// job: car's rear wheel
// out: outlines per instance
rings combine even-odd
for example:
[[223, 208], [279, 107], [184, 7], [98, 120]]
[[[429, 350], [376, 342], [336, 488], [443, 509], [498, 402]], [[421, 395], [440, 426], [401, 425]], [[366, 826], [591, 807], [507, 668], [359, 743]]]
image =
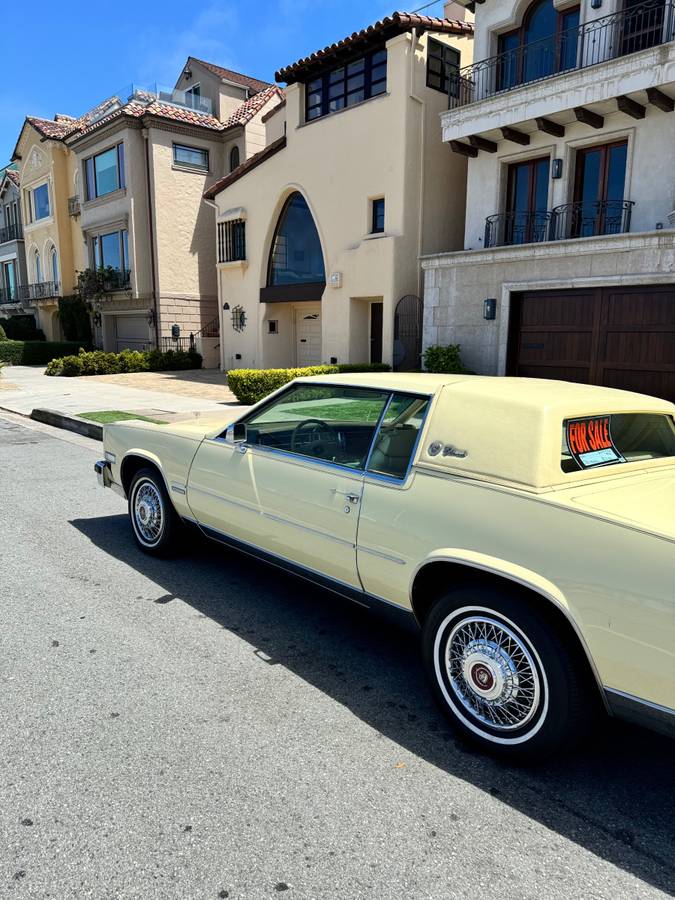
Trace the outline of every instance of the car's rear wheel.
[[143, 468], [136, 472], [132, 480], [128, 497], [129, 514], [135, 539], [140, 549], [149, 554], [157, 556], [171, 556], [175, 549], [177, 535], [180, 529], [180, 520], [169, 498], [162, 477], [153, 468]]
[[496, 755], [523, 760], [543, 758], [578, 739], [587, 726], [587, 717], [592, 704], [586, 673], [569, 639], [553, 628], [546, 616], [535, 611], [528, 597], [508, 588], [503, 592], [480, 586], [466, 586], [447, 593], [434, 605], [423, 626], [423, 653], [426, 668], [437, 700], [458, 731], [471, 742]]

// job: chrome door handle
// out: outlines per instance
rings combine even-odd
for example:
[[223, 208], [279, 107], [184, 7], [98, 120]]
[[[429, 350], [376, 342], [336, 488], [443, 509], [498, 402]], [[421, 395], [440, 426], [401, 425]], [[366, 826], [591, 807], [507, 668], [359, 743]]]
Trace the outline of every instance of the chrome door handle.
[[351, 492], [343, 491], [337, 489], [333, 489], [333, 493], [337, 495], [343, 496], [350, 502], [356, 504], [360, 501], [360, 495], [355, 494]]

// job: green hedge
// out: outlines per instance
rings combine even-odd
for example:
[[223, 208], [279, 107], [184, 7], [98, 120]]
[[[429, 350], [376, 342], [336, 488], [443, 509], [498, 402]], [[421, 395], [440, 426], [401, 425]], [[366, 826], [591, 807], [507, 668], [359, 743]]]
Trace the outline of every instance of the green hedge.
[[0, 340], [0, 359], [9, 364], [20, 365], [39, 365], [48, 364], [57, 357], [65, 354], [77, 352], [82, 347], [79, 343], [71, 342], [21, 341], [9, 340]]
[[118, 353], [95, 351], [86, 352], [80, 348], [79, 353], [52, 360], [46, 370], [45, 375], [72, 377], [136, 372], [199, 369], [202, 365], [202, 356], [194, 351], [139, 351], [125, 350]]
[[242, 404], [253, 405], [284, 385], [297, 378], [309, 377], [330, 374], [378, 371], [389, 371], [390, 367], [385, 364], [359, 364], [325, 365], [301, 368], [271, 369], [231, 369], [228, 373], [228, 386]]

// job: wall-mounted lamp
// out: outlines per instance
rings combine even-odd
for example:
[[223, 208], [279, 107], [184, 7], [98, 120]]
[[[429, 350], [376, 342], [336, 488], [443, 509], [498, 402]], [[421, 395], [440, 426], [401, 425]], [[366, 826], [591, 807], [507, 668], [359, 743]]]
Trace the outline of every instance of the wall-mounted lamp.
[[100, 311], [96, 310], [93, 314], [93, 323], [95, 327], [100, 327], [102, 323], [102, 316]]
[[484, 310], [483, 315], [485, 320], [496, 320], [497, 298], [489, 298], [484, 300]]
[[156, 319], [155, 313], [154, 309], [149, 309], [146, 316], [147, 323], [151, 327], [155, 325]]
[[552, 179], [561, 179], [563, 172], [563, 160], [560, 158], [556, 158], [552, 160]]
[[228, 311], [230, 310], [230, 306], [229, 303], [225, 302], [223, 305], [223, 309], [224, 311]]
[[600, 9], [602, 6], [602, 0], [591, 0], [591, 8], [594, 9]]

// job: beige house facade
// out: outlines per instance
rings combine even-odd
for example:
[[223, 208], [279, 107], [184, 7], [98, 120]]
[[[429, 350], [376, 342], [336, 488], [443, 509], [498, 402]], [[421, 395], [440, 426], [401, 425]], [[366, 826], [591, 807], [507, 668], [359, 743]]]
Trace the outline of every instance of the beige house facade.
[[201, 201], [204, 190], [259, 150], [265, 138], [264, 114], [284, 96], [277, 86], [189, 57], [174, 88], [140, 88], [132, 84], [77, 119], [58, 115], [53, 121], [28, 118], [14, 153], [20, 165], [29, 286], [24, 311], [32, 311], [49, 338], [58, 339], [58, 298], [80, 289], [91, 306], [94, 343], [105, 350], [198, 347], [208, 365], [219, 365], [215, 227], [213, 217]]
[[384, 362], [412, 370], [420, 365], [422, 282], [418, 256], [462, 245], [464, 229], [466, 161], [441, 142], [440, 113], [447, 108], [447, 81], [450, 73], [471, 59], [473, 30], [464, 10], [454, 4], [458, 19], [396, 14], [277, 73], [277, 80], [286, 85], [284, 99], [264, 115], [265, 147], [205, 193], [205, 199], [215, 207], [222, 368], [303, 366], [334, 361], [342, 363]]
[[467, 367], [484, 374], [515, 374], [603, 384], [675, 399], [675, 178], [671, 167], [675, 137], [675, 20], [672, 3], [656, 0], [567, 3], [556, 0], [487, 1], [476, 6], [476, 61], [461, 71], [442, 118], [443, 141], [468, 161], [467, 213], [463, 250], [429, 255], [421, 262], [425, 273], [424, 345], [459, 343]]
[[27, 282], [20, 189], [20, 176], [18, 170], [8, 167], [0, 175], [0, 317], [13, 309], [15, 304], [19, 302]]
[[32, 314], [48, 340], [61, 340], [62, 333], [58, 315], [58, 297], [74, 293], [77, 282], [77, 273], [84, 265], [79, 229], [70, 202], [76, 191], [77, 165], [75, 156], [62, 140], [71, 130], [73, 121], [70, 117], [58, 115], [51, 121], [28, 116], [25, 121], [12, 158], [18, 164], [26, 269], [26, 278], [18, 293], [18, 302], [5, 309], [8, 314]]

